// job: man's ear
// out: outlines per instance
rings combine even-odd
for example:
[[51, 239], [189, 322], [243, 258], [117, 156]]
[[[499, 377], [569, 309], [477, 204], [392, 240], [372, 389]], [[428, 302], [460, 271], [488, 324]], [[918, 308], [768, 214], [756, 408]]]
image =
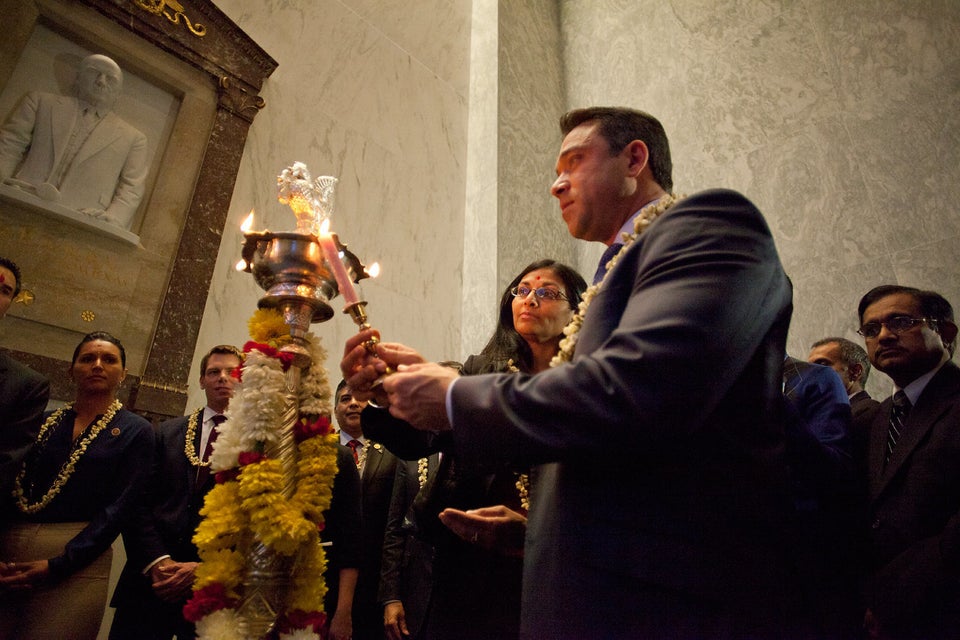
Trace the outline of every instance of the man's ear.
[[635, 178], [639, 176], [643, 170], [648, 165], [649, 159], [649, 152], [646, 144], [640, 140], [632, 140], [624, 149], [628, 159], [628, 172], [630, 176]]
[[860, 382], [863, 372], [863, 367], [858, 363], [853, 363], [848, 366], [848, 375], [850, 379], [854, 382]]
[[937, 330], [940, 335], [945, 346], [946, 346], [951, 350], [951, 356], [953, 351], [952, 347], [954, 346], [958, 331], [957, 325], [950, 321], [946, 320], [941, 320], [937, 322]]

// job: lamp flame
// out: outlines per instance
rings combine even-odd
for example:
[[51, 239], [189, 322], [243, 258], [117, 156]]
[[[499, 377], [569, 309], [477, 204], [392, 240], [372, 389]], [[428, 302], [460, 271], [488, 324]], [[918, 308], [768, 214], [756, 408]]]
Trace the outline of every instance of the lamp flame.
[[329, 233], [330, 225], [329, 218], [324, 218], [320, 226], [319, 231], [321, 235]]
[[248, 215], [245, 219], [240, 228], [242, 233], [247, 233], [251, 228], [253, 224], [254, 214], [254, 209], [251, 209]]
[[366, 270], [367, 275], [372, 278], [375, 278], [379, 276], [381, 268], [380, 267], [379, 262], [375, 262], [369, 266]]
[[236, 263], [235, 268], [238, 272], [242, 272], [246, 270], [247, 266], [247, 263], [245, 259], [241, 259]]

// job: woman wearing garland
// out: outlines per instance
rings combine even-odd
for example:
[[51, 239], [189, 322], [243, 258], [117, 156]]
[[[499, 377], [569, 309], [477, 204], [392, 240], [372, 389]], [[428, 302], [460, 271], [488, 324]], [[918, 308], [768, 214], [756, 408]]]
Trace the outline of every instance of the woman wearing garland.
[[[523, 534], [528, 503], [526, 476], [509, 469], [463, 469], [452, 456], [452, 441], [445, 436], [419, 431], [391, 417], [386, 410], [369, 406], [362, 414], [364, 434], [381, 443], [400, 457], [412, 461], [443, 450], [439, 469], [417, 495], [406, 520], [416, 527], [410, 534], [435, 547], [432, 588], [422, 638], [498, 639], [518, 637], [519, 624]], [[463, 366], [464, 375], [511, 371], [536, 373], [547, 369], [558, 351], [563, 329], [576, 311], [587, 283], [570, 267], [549, 259], [531, 263], [517, 275], [502, 294], [496, 330], [480, 354], [468, 357]], [[385, 604], [385, 626], [388, 639], [400, 638], [399, 621], [404, 615], [400, 601]]]
[[76, 400], [47, 416], [16, 480], [12, 505], [3, 505], [8, 512], [0, 538], [0, 639], [96, 638], [106, 602], [112, 544], [126, 520], [132, 515], [149, 473], [153, 454], [153, 430], [146, 420], [124, 409], [115, 396], [126, 374], [124, 348], [118, 339], [103, 331], [87, 334], [75, 350], [68, 372], [76, 386]]

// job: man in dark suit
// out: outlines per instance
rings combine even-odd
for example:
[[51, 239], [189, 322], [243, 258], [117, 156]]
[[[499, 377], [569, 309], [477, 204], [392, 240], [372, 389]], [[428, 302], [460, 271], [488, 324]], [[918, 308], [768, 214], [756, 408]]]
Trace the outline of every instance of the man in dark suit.
[[864, 388], [869, 375], [871, 366], [866, 351], [854, 342], [841, 337], [828, 337], [813, 343], [806, 361], [833, 368], [839, 375], [848, 395], [853, 420], [855, 424], [867, 414], [875, 410], [880, 403], [870, 397]]
[[398, 459], [381, 444], [366, 439], [363, 435], [360, 416], [367, 403], [356, 398], [345, 381], [341, 379], [336, 391], [335, 415], [341, 434], [341, 443], [352, 449], [361, 480], [361, 560], [353, 607], [353, 631], [355, 640], [380, 640], [384, 636], [383, 615], [378, 596], [384, 537]]
[[418, 524], [415, 513], [411, 508], [420, 491], [435, 478], [439, 462], [439, 454], [433, 454], [427, 458], [398, 462], [384, 537], [381, 572], [378, 599], [383, 606], [385, 635], [389, 640], [402, 640], [406, 638], [418, 638], [429, 607], [433, 583], [432, 579], [434, 547], [417, 536]]
[[214, 486], [214, 478], [209, 469], [209, 456], [225, 411], [233, 394], [235, 380], [232, 374], [241, 365], [242, 353], [232, 345], [219, 345], [210, 350], [201, 361], [200, 386], [205, 392], [207, 405], [186, 416], [162, 423], [156, 430], [155, 465], [148, 495], [137, 522], [122, 533], [128, 558], [110, 604], [117, 609], [110, 632], [110, 639], [145, 639], [168, 640], [175, 635], [181, 639], [194, 637], [193, 625], [183, 618], [181, 607], [190, 595], [199, 558], [192, 538], [200, 519], [199, 512], [206, 494]]
[[[45, 377], [0, 351], [0, 497], [9, 495], [23, 459], [34, 442], [40, 427], [42, 415], [49, 397], [49, 382]], [[10, 306], [21, 290], [21, 275], [19, 267], [11, 260], [0, 256], [0, 320], [4, 317]]]
[[[792, 608], [798, 600], [782, 529], [792, 510], [783, 456], [781, 372], [791, 308], [791, 290], [763, 216], [746, 198], [732, 191], [717, 190], [691, 195], [655, 217], [672, 199], [671, 163], [666, 136], [658, 120], [644, 113], [615, 107], [570, 111], [560, 122], [564, 136], [552, 189], [572, 236], [613, 246], [627, 229], [643, 232], [606, 266], [603, 282], [582, 318], [571, 362], [535, 375], [497, 374], [462, 377], [436, 364], [413, 364], [385, 378], [377, 403], [390, 403], [390, 413], [422, 429], [452, 430], [458, 462], [503, 462], [531, 469], [531, 507], [525, 544], [521, 636], [525, 638], [645, 638], [782, 637], [800, 628]], [[420, 356], [399, 345], [380, 344], [376, 350], [382, 361], [368, 356], [361, 342], [375, 333], [367, 330], [348, 340], [341, 367], [353, 388], [366, 391], [386, 366], [417, 362]]]
[[858, 536], [862, 500], [858, 472], [863, 469], [855, 462], [850, 428], [851, 412], [846, 390], [839, 375], [829, 367], [803, 361], [787, 356], [783, 369], [784, 396], [787, 400], [787, 458], [790, 468], [798, 530], [795, 547], [798, 572], [803, 580], [806, 607], [814, 614], [821, 638], [856, 638], [861, 630], [862, 619], [857, 593], [859, 563], [853, 561], [862, 547], [862, 541]]
[[916, 638], [933, 639], [956, 638], [960, 624], [960, 369], [951, 361], [958, 332], [951, 305], [938, 293], [893, 285], [884, 285], [867, 292], [858, 305], [861, 330], [872, 365], [894, 381], [894, 395], [882, 402], [871, 425], [868, 455], [869, 474], [870, 548], [872, 572], [866, 583], [866, 626], [871, 638], [884, 639]]

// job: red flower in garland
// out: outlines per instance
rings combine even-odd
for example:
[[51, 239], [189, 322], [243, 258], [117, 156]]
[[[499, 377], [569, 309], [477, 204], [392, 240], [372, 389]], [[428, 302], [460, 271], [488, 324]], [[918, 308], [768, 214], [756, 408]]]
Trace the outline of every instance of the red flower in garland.
[[223, 585], [219, 583], [214, 583], [194, 592], [192, 597], [183, 607], [184, 618], [189, 621], [195, 623], [214, 612], [229, 607], [233, 607], [237, 604], [237, 600], [228, 596]]
[[283, 372], [287, 371], [293, 362], [295, 354], [289, 352], [281, 351], [267, 344], [249, 341], [244, 344], [243, 350], [245, 354], [253, 350], [257, 350], [265, 356], [280, 360]]
[[294, 433], [295, 441], [299, 443], [312, 437], [326, 435], [331, 432], [331, 423], [328, 417], [321, 416], [316, 420], [310, 423], [307, 418], [302, 418], [294, 425]]
[[324, 635], [321, 630], [325, 627], [326, 621], [326, 613], [318, 611], [308, 612], [296, 609], [287, 612], [281, 616], [277, 623], [277, 630], [281, 633], [289, 634], [298, 629], [312, 629], [314, 633]]
[[259, 462], [267, 458], [267, 456], [260, 452], [253, 451], [251, 452], [241, 452], [238, 457], [238, 462], [241, 467]]
[[232, 468], [217, 472], [214, 475], [216, 484], [223, 484], [235, 480], [239, 477], [239, 469], [235, 468]]

